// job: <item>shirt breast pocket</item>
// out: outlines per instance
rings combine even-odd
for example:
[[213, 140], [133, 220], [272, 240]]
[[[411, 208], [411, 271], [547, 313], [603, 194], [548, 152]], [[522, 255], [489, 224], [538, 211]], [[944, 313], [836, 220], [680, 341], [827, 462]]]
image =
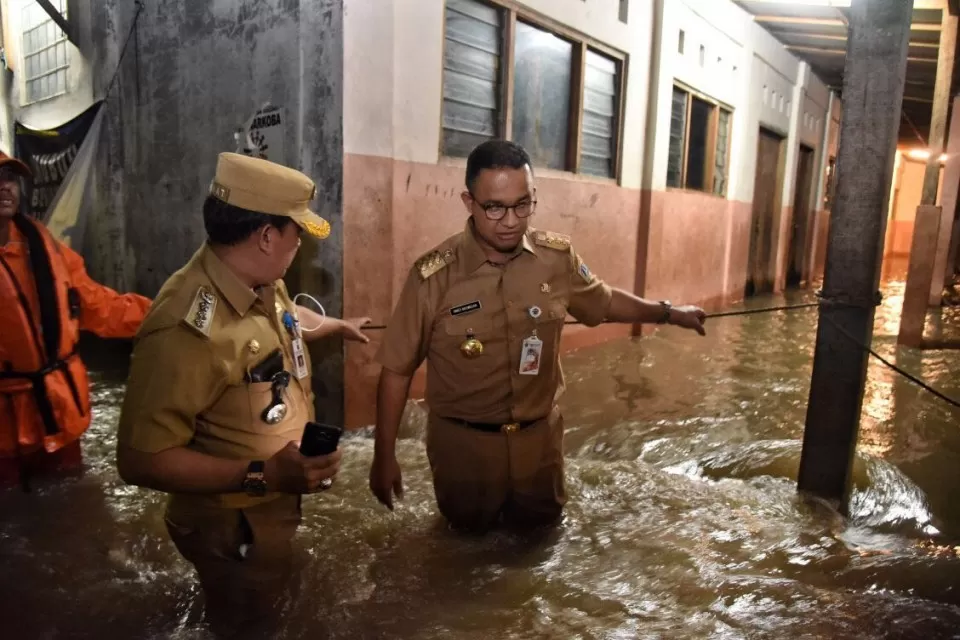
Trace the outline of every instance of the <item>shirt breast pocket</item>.
[[542, 322], [547, 323], [554, 323], [558, 322], [562, 323], [566, 318], [568, 311], [568, 306], [566, 298], [556, 298], [549, 301], [541, 317]]
[[452, 316], [444, 320], [442, 332], [449, 340], [459, 340], [461, 342], [471, 336], [481, 340], [490, 339], [493, 333], [493, 323], [490, 317], [477, 314], [462, 316]]
[[476, 314], [466, 316], [445, 318], [438, 332], [439, 336], [432, 351], [436, 361], [448, 363], [459, 371], [470, 375], [483, 376], [487, 374], [487, 368], [493, 366], [492, 354], [496, 354], [504, 339], [502, 335], [498, 336], [491, 317]]
[[552, 300], [547, 303], [540, 316], [536, 321], [535, 326], [538, 336], [544, 343], [545, 352], [552, 353], [558, 348], [567, 313], [566, 299], [560, 299], [558, 300]]
[[293, 414], [291, 404], [289, 387], [280, 388], [277, 399], [284, 405], [281, 409], [275, 401], [274, 382], [267, 381], [241, 384], [228, 387], [215, 405], [204, 417], [209, 421], [229, 429], [249, 433], [268, 433], [284, 425]]

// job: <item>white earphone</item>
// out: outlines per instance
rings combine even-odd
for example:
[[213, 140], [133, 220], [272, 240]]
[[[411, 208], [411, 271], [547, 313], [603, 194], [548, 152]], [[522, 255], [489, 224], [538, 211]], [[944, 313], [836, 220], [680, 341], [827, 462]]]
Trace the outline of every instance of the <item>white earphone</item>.
[[321, 321], [317, 326], [310, 328], [301, 327], [301, 330], [309, 333], [317, 330], [321, 328], [325, 322], [326, 318], [325, 308], [314, 298], [310, 295], [305, 293], [299, 293], [294, 296], [293, 301], [296, 306], [298, 298], [303, 297], [309, 299], [317, 306], [322, 317]]

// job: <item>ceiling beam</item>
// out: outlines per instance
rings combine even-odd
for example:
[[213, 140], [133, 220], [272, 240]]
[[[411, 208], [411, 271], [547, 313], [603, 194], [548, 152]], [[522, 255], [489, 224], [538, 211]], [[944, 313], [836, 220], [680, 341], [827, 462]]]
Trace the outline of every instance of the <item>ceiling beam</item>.
[[[757, 15], [753, 17], [756, 22], [766, 24], [786, 24], [806, 26], [832, 26], [847, 27], [845, 21], [838, 19], [767, 15]], [[911, 31], [941, 31], [941, 23], [911, 23]]]
[[[786, 49], [793, 51], [818, 54], [843, 56], [847, 54], [846, 49], [840, 48], [830, 48], [814, 47], [794, 45], [785, 45]], [[907, 62], [916, 62], [937, 64], [938, 58], [917, 57], [907, 57]]]
[[[820, 33], [812, 33], [783, 30], [776, 30], [773, 32], [782, 37], [807, 38], [833, 41], [840, 42], [846, 42], [847, 36], [836, 35]], [[909, 47], [918, 48], [939, 49], [938, 43], [923, 42], [910, 42]], [[959, 3], [960, 0], [954, 0]]]
[[[949, 5], [952, 11], [953, 6], [957, 4], [960, 0], [914, 0], [913, 7], [914, 10], [942, 10], [945, 6]], [[822, 4], [822, 8], [837, 8], [841, 9], [850, 8], [852, 3], [851, 0], [831, 0]], [[736, 0], [737, 3], [742, 5], [759, 4], [769, 4], [777, 2], [777, 0]], [[789, 4], [789, 0], [779, 0], [780, 4]], [[816, 5], [807, 4], [806, 6], [812, 8], [821, 8]]]
[[[913, 0], [913, 6], [914, 10], [920, 9], [937, 11], [947, 8], [953, 13], [954, 7], [960, 4], [960, 0]], [[853, 0], [826, 0], [821, 5], [805, 3], [806, 7], [812, 9], [849, 9]], [[763, 5], [778, 4], [798, 4], [789, 0], [733, 0], [738, 4], [749, 11], [748, 5], [757, 4]]]

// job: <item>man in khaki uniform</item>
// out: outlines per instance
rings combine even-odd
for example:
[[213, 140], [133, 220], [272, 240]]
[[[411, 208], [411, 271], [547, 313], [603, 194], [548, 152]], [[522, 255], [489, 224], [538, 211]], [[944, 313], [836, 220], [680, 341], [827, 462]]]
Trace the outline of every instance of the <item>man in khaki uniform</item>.
[[383, 366], [379, 383], [375, 454], [370, 475], [370, 487], [378, 499], [392, 510], [393, 494], [402, 495], [401, 472], [395, 454], [396, 435], [413, 374], [425, 358], [428, 362], [426, 400], [429, 407], [427, 449], [439, 511], [456, 527], [483, 531], [503, 520], [509, 524], [532, 526], [557, 522], [566, 501], [563, 470], [563, 421], [556, 404], [565, 384], [558, 359], [561, 334], [567, 313], [590, 327], [605, 321], [633, 323], [655, 322], [675, 324], [704, 334], [705, 313], [697, 307], [673, 307], [667, 302], [651, 302], [605, 284], [582, 261], [565, 235], [527, 228], [537, 203], [529, 155], [512, 142], [493, 140], [479, 145], [468, 158], [463, 202], [470, 216], [463, 232], [453, 236], [418, 260], [411, 270], [377, 356]]
[[137, 336], [119, 426], [118, 467], [124, 481], [170, 493], [165, 523], [181, 555], [194, 564], [207, 599], [207, 616], [215, 629], [227, 635], [239, 628], [254, 634], [276, 622], [280, 593], [291, 572], [291, 540], [300, 522], [300, 494], [317, 490], [338, 472], [340, 452], [308, 459], [300, 454], [297, 445], [306, 423], [314, 418], [309, 355], [302, 342], [339, 332], [349, 339], [367, 341], [359, 328], [367, 319], [349, 322], [326, 318], [294, 304], [281, 280], [299, 248], [302, 230], [322, 239], [329, 235], [329, 224], [307, 208], [315, 193], [314, 183], [302, 173], [273, 163], [236, 154], [222, 154], [203, 212], [208, 242], [163, 285]]

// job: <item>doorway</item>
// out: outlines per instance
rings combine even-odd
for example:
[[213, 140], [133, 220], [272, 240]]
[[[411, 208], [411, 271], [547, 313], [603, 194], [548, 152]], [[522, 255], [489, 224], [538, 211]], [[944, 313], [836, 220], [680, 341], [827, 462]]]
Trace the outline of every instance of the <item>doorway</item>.
[[783, 149], [784, 145], [784, 137], [761, 127], [759, 134], [755, 180], [747, 277], [745, 292], [746, 296], [770, 292], [774, 289], [773, 263], [776, 243], [776, 225], [781, 207]]
[[814, 149], [801, 145], [799, 152], [796, 179], [796, 186], [791, 230], [790, 249], [786, 278], [786, 287], [799, 287], [807, 278], [807, 263], [811, 238], [811, 224], [810, 197], [812, 186], [814, 155]]

